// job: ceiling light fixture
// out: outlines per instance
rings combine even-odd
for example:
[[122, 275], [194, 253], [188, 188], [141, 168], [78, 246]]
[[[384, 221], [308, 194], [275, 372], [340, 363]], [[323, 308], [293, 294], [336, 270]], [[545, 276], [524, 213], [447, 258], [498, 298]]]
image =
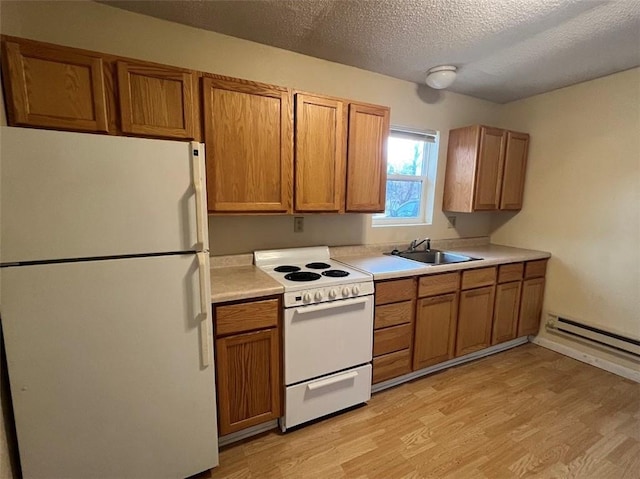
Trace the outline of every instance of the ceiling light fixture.
[[438, 66], [430, 69], [427, 74], [426, 80], [426, 84], [432, 88], [437, 89], [444, 89], [450, 86], [455, 81], [457, 68], [455, 66], [445, 65], [443, 66]]

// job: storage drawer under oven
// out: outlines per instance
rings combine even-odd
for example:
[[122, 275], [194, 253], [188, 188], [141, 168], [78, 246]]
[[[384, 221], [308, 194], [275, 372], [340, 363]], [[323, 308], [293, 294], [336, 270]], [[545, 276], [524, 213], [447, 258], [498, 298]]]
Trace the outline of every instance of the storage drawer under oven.
[[286, 309], [284, 315], [284, 348], [285, 384], [290, 385], [324, 375], [370, 362], [372, 358], [373, 326], [373, 295]]
[[363, 366], [291, 386], [286, 388], [286, 397], [284, 429], [292, 427], [322, 416], [368, 401], [371, 396], [371, 382], [372, 368], [369, 363]]

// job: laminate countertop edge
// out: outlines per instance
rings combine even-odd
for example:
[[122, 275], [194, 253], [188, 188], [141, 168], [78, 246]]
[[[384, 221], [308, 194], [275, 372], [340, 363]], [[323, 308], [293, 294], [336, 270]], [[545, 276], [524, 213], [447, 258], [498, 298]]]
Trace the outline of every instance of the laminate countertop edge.
[[211, 293], [211, 303], [218, 303], [248, 299], [254, 299], [266, 296], [281, 294], [284, 292], [284, 287], [259, 269], [253, 265], [245, 265], [241, 266], [219, 267], [210, 269]]
[[[442, 273], [511, 263], [551, 258], [550, 252], [539, 251], [490, 244], [486, 245], [446, 250], [484, 259], [469, 262], [432, 266], [395, 256], [380, 254], [338, 257], [332, 258], [355, 268], [372, 274], [375, 280], [385, 280]], [[254, 265], [243, 265], [241, 266], [218, 267], [210, 269], [211, 287], [211, 303], [218, 303], [241, 300], [248, 300], [284, 293], [284, 287]]]

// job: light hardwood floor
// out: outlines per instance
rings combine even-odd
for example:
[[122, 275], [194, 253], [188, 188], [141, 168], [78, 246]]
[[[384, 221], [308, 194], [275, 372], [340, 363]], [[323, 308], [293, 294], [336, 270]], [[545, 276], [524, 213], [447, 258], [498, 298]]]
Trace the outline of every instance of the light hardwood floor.
[[220, 466], [199, 478], [351, 478], [355, 479], [484, 478], [536, 477], [543, 478], [640, 478], [640, 385], [532, 344], [527, 345], [423, 378], [374, 395], [368, 405], [284, 434], [275, 431], [223, 448], [220, 455]]

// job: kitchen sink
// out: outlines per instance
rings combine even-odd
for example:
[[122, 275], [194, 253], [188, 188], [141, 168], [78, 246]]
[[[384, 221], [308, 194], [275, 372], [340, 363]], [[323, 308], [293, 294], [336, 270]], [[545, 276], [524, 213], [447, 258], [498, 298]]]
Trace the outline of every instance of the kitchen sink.
[[478, 260], [481, 258], [474, 258], [460, 254], [431, 249], [427, 251], [410, 251], [400, 252], [395, 250], [389, 254], [431, 265], [451, 264]]

